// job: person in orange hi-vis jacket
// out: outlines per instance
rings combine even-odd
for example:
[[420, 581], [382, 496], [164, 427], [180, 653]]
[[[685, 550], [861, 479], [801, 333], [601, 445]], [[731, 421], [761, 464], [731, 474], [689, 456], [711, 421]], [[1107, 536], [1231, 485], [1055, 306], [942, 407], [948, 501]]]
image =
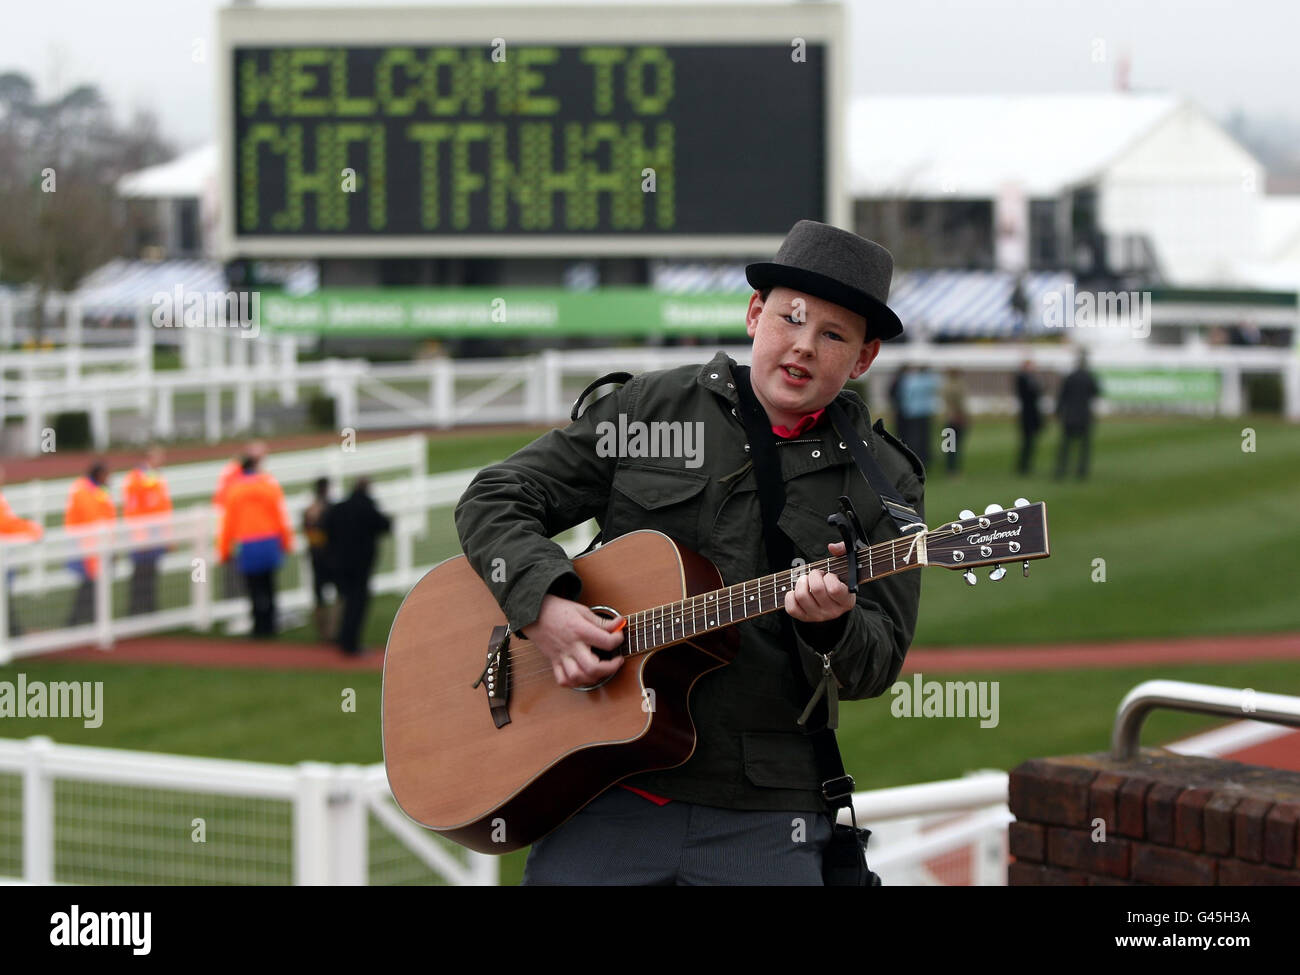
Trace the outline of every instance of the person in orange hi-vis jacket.
[[116, 509], [107, 488], [108, 468], [104, 461], [98, 460], [91, 466], [86, 475], [76, 480], [72, 485], [65, 510], [64, 523], [70, 533], [82, 535], [80, 546], [85, 554], [84, 558], [71, 560], [68, 565], [82, 579], [75, 595], [67, 625], [72, 627], [91, 621], [94, 607], [94, 585], [101, 568], [98, 556], [94, 553], [98, 545], [98, 533], [91, 530], [92, 526], [106, 521], [111, 522], [116, 518]]
[[[43, 527], [36, 522], [18, 517], [0, 492], [0, 545], [25, 543], [40, 539], [43, 534]], [[5, 595], [7, 607], [8, 632], [10, 637], [21, 636], [23, 631], [16, 615], [11, 587], [18, 570], [9, 567], [5, 574]], [[0, 488], [5, 484], [5, 470], [0, 465]]]
[[223, 563], [230, 559], [233, 547], [238, 546], [237, 565], [250, 593], [254, 637], [269, 637], [275, 634], [275, 600], [274, 575], [285, 555], [293, 550], [293, 538], [282, 489], [271, 475], [259, 472], [259, 459], [251, 456], [244, 459], [241, 476], [230, 484], [225, 494], [225, 509], [218, 546], [218, 557]]
[[168, 520], [162, 517], [172, 512], [172, 504], [166, 482], [160, 469], [165, 454], [159, 446], [151, 446], [147, 452], [144, 464], [131, 470], [128, 474], [123, 489], [123, 514], [126, 519], [135, 521], [131, 529], [133, 571], [130, 589], [129, 614], [153, 612], [157, 607], [157, 582], [158, 564], [166, 551], [169, 538]]
[[[241, 453], [237, 454], [223, 466], [218, 476], [217, 486], [212, 497], [212, 504], [217, 508], [217, 540], [221, 538], [227, 491], [232, 484], [243, 475], [242, 464], [247, 457], [254, 457], [261, 463], [265, 458], [267, 451], [267, 444], [261, 440], [253, 440], [247, 444], [246, 449]], [[224, 563], [222, 597], [227, 598], [244, 595], [243, 578], [233, 563]]]

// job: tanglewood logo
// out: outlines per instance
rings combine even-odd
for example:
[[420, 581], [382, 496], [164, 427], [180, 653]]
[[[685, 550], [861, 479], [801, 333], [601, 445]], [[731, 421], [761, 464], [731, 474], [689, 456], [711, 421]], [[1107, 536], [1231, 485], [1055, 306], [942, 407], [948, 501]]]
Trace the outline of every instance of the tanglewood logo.
[[982, 535], [972, 535], [968, 536], [968, 544], [977, 544], [994, 541], [1003, 538], [1019, 536], [1023, 529], [1023, 525], [1013, 530], [997, 531]]

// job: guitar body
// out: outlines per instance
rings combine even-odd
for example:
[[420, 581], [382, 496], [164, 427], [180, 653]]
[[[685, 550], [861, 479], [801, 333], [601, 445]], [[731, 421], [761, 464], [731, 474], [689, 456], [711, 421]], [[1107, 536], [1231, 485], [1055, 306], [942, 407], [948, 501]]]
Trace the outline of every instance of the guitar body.
[[[399, 805], [411, 819], [471, 849], [498, 855], [523, 847], [554, 829], [611, 785], [634, 773], [683, 764], [694, 752], [696, 736], [688, 705], [689, 690], [700, 676], [731, 661], [740, 647], [735, 628], [711, 632], [630, 657], [610, 680], [590, 690], [559, 687], [544, 656], [521, 635], [509, 635], [508, 722], [498, 727], [491, 711], [486, 683], [473, 686], [484, 670], [493, 629], [507, 622], [494, 596], [463, 555], [430, 569], [405, 598], [389, 634], [383, 679], [383, 741], [388, 782]], [[623, 616], [723, 587], [715, 565], [658, 532], [638, 530], [574, 560], [585, 606], [609, 606]]]

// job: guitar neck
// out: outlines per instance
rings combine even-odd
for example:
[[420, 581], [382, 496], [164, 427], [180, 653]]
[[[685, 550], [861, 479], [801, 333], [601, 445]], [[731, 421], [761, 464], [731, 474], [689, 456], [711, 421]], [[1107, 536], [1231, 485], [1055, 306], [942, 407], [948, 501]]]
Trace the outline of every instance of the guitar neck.
[[[797, 585], [799, 577], [817, 568], [847, 579], [848, 556], [836, 556], [817, 562], [801, 565], [769, 575], [628, 615], [624, 642], [619, 651], [625, 656], [634, 656], [686, 639], [718, 630], [784, 608], [786, 594]], [[919, 531], [910, 535], [858, 549], [859, 583], [864, 583], [925, 565], [927, 533]]]

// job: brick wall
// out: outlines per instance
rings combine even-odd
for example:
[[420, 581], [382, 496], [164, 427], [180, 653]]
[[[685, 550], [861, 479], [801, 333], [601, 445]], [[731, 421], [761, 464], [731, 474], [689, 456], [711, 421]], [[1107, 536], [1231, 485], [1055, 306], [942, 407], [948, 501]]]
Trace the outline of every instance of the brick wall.
[[1007, 879], [1010, 885], [1075, 884], [1200, 884], [1213, 885], [1300, 884], [1300, 773], [1219, 760], [1181, 756], [1153, 748], [1126, 762], [1114, 762], [1106, 753], [1030, 760], [1010, 774], [1010, 808], [1017, 821], [1009, 827], [1011, 862]]

